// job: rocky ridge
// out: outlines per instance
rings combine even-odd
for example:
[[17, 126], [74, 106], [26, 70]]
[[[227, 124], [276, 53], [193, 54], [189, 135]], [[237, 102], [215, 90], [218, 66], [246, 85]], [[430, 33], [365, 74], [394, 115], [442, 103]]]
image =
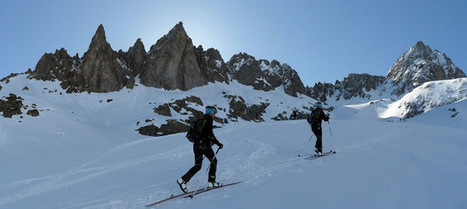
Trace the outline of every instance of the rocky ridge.
[[[39, 61], [34, 71], [28, 71], [30, 79], [47, 80], [51, 81], [58, 80], [67, 93], [80, 92], [92, 92], [101, 93], [119, 91], [126, 87], [130, 89], [139, 84], [146, 86], [171, 90], [178, 89], [184, 91], [216, 82], [227, 83], [236, 82], [259, 91], [267, 92], [282, 87], [285, 93], [293, 97], [309, 96], [320, 101], [342, 101], [358, 98], [365, 100], [375, 99], [384, 94], [390, 94], [399, 97], [409, 92], [414, 88], [428, 81], [465, 77], [464, 73], [443, 53], [432, 49], [420, 42], [403, 54], [391, 68], [385, 77], [365, 74], [350, 74], [341, 81], [337, 81], [333, 84], [327, 83], [317, 83], [312, 87], [304, 86], [297, 72], [288, 65], [275, 60], [270, 61], [256, 58], [246, 53], [240, 53], [233, 56], [228, 62], [224, 62], [218, 50], [212, 48], [204, 50], [202, 46], [195, 47], [180, 22], [147, 51], [141, 39], [136, 40], [135, 44], [126, 51], [115, 52], [106, 40], [103, 25], [99, 26], [86, 53], [81, 58], [77, 55], [70, 57], [64, 48], [53, 53], [45, 53]], [[290, 108], [272, 118], [263, 118], [270, 103], [266, 101], [252, 103], [237, 95], [225, 94], [229, 107], [223, 107], [226, 117], [216, 118], [216, 122], [223, 124], [233, 121], [241, 120], [260, 122], [266, 119], [281, 120], [288, 120], [293, 109], [299, 118], [306, 118], [308, 107]], [[193, 115], [189, 119], [183, 120], [168, 119], [167, 123], [160, 126], [148, 125], [139, 122], [139, 133], [149, 135], [164, 135], [183, 131], [194, 118], [203, 113], [189, 106], [202, 104], [199, 98], [195, 97], [154, 106], [154, 114], [170, 117], [174, 110], [177, 115]], [[145, 123], [152, 123], [149, 118]]]
[[[202, 46], [195, 47], [186, 32], [181, 22], [161, 38], [146, 52], [144, 45], [139, 38], [127, 52], [120, 50], [116, 53], [106, 40], [104, 28], [100, 25], [93, 38], [88, 50], [81, 58], [77, 55], [72, 58], [68, 54], [65, 49], [56, 50], [55, 54], [46, 53], [39, 61], [34, 71], [30, 74], [30, 78], [44, 80], [59, 80], [68, 93], [85, 91], [98, 93], [118, 91], [125, 87], [132, 88], [135, 84], [135, 78], [139, 77], [142, 85], [169, 90], [179, 89], [184, 91], [197, 87], [206, 85], [210, 82], [223, 82], [228, 83], [235, 79], [245, 85], [250, 85], [259, 90], [270, 91], [284, 84], [286, 94], [296, 97], [299, 93], [304, 94], [306, 90], [297, 72], [290, 67], [275, 60], [271, 62], [264, 60], [257, 61], [254, 57], [241, 53], [232, 57], [229, 62], [225, 63], [218, 50], [212, 48], [204, 50]], [[245, 58], [253, 60], [254, 67], [250, 65], [241, 61]]]
[[461, 69], [454, 65], [450, 58], [437, 50], [432, 50], [422, 42], [417, 42], [414, 46], [404, 53], [401, 56], [389, 70], [386, 76], [377, 76], [366, 74], [350, 74], [341, 81], [336, 81], [335, 84], [327, 83], [317, 83], [311, 88], [307, 88], [307, 94], [316, 99], [322, 101], [327, 101], [332, 98], [338, 101], [342, 99], [347, 100], [354, 98], [371, 99], [377, 99], [384, 94], [390, 94], [397, 98], [402, 96], [410, 92], [415, 88], [427, 82], [432, 81], [444, 80], [467, 77]]

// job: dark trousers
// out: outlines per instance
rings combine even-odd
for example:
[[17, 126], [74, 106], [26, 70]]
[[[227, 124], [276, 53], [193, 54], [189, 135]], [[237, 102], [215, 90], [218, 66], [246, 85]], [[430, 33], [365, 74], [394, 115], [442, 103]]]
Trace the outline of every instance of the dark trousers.
[[202, 167], [203, 155], [210, 160], [210, 164], [208, 181], [211, 182], [215, 182], [216, 178], [217, 158], [216, 160], [214, 152], [210, 146], [201, 146], [194, 144], [193, 149], [194, 153], [195, 165], [181, 178], [186, 182], [188, 182]]
[[316, 142], [315, 147], [316, 148], [320, 151], [322, 152], [322, 132], [321, 125], [312, 125], [312, 130], [315, 135], [317, 138]]

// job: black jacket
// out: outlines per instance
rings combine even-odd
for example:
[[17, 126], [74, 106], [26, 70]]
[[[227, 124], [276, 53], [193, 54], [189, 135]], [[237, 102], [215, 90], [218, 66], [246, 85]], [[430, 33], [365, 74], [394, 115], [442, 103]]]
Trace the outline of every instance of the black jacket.
[[322, 120], [327, 121], [329, 120], [329, 116], [325, 114], [323, 110], [320, 108], [315, 108], [310, 115], [307, 120], [310, 125], [318, 127], [319, 126], [320, 128], [322, 121]]
[[202, 130], [199, 140], [195, 140], [195, 142], [193, 142], [197, 145], [206, 146], [211, 146], [214, 144], [215, 144], [219, 145], [220, 143], [214, 135], [213, 130], [213, 119], [210, 115], [206, 114], [205, 113], [203, 120], [207, 120], [206, 121]]

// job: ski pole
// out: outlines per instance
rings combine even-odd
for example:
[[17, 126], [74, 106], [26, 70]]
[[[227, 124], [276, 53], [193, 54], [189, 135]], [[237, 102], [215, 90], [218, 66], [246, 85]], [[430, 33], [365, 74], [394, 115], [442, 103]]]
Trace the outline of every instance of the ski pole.
[[[213, 160], [217, 158], [217, 155], [220, 149], [220, 146], [216, 151], [214, 156], [213, 159]], [[206, 171], [207, 173], [210, 168], [212, 163], [211, 161], [208, 167], [207, 167]]]
[[311, 140], [313, 135], [312, 134], [307, 142], [308, 144]]
[[331, 122], [327, 121], [329, 126], [330, 137], [331, 135], [332, 137], [332, 133], [330, 123]]
[[[310, 142], [312, 138], [313, 134], [313, 130], [312, 132], [309, 139], [306, 144]], [[312, 131], [312, 127], [310, 125], [310, 127]]]

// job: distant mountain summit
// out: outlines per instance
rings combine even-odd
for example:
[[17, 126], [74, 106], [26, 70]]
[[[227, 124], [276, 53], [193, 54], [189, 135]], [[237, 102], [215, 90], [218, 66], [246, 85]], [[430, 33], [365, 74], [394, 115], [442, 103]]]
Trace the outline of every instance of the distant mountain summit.
[[341, 81], [336, 81], [335, 84], [325, 83], [317, 83], [311, 88], [307, 89], [308, 93], [311, 97], [321, 101], [326, 101], [330, 99], [341, 100], [341, 99], [348, 100], [354, 98], [371, 99], [375, 99], [384, 94], [389, 94], [399, 97], [410, 92], [415, 88], [427, 82], [432, 81], [444, 80], [467, 77], [463, 71], [453, 64], [450, 58], [437, 50], [431, 50], [429, 46], [420, 41], [403, 54], [393, 65], [389, 70], [386, 76], [377, 76], [365, 74], [350, 74]]
[[447, 55], [436, 50], [432, 51], [430, 47], [419, 41], [407, 51], [403, 53], [393, 66], [389, 70], [386, 76], [387, 79], [392, 79], [398, 87], [393, 93], [400, 95], [412, 90], [426, 82], [466, 77], [463, 71], [453, 64], [450, 58], [446, 56]]

